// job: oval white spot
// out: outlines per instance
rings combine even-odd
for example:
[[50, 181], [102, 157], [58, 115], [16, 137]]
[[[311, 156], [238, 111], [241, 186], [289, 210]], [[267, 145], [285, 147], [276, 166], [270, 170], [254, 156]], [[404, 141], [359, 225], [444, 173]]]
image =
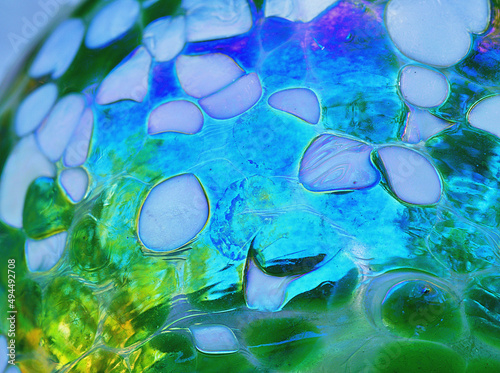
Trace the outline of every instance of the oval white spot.
[[471, 125], [472, 126], [490, 133], [500, 138], [500, 95], [493, 96], [487, 97], [477, 102], [468, 113], [468, 120]]
[[57, 99], [58, 90], [55, 84], [49, 83], [38, 88], [29, 94], [20, 105], [16, 115], [15, 124], [16, 134], [19, 136], [23, 136], [31, 132], [36, 129], [47, 115]]
[[178, 100], [163, 104], [154, 109], [150, 115], [148, 121], [148, 133], [152, 135], [167, 132], [176, 132], [188, 134], [195, 134], [201, 130], [203, 125], [204, 120], [202, 112], [196, 105], [191, 102], [183, 100]]
[[378, 154], [382, 162], [387, 175], [390, 188], [396, 195], [401, 200], [408, 203], [418, 205], [430, 205], [438, 202], [442, 193], [442, 187], [441, 180], [437, 171], [430, 161], [416, 151], [406, 148], [398, 146], [387, 146], [379, 149]]
[[181, 86], [187, 94], [196, 98], [202, 98], [218, 91], [242, 76], [244, 72], [234, 60], [228, 56], [220, 53], [214, 53], [202, 55], [192, 56], [182, 55], [177, 58], [176, 63], [176, 71]]
[[54, 177], [56, 172], [54, 165], [41, 153], [36, 143], [34, 135], [30, 135], [21, 139], [16, 145], [6, 161], [2, 174], [0, 185], [0, 217], [6, 223], [17, 228], [22, 228], [22, 217], [26, 193], [30, 184], [36, 179], [43, 176], [50, 177]]
[[26, 239], [25, 252], [28, 269], [32, 272], [48, 271], [54, 267], [61, 257], [64, 251], [67, 236], [67, 232], [62, 232], [44, 239], [38, 240]]
[[90, 49], [94, 49], [104, 47], [120, 37], [128, 31], [134, 24], [140, 12], [140, 5], [134, 0], [117, 0], [103, 7], [93, 19], [90, 24], [85, 40], [85, 45]]
[[[467, 0], [456, 1], [444, 0], [440, 1], [428, 0], [391, 0], [386, 7], [385, 21], [390, 36], [398, 49], [407, 56], [417, 61], [430, 65], [446, 67], [456, 64], [468, 54], [471, 43], [471, 36], [468, 32], [477, 32], [478, 26], [489, 23], [489, 12], [484, 12], [484, 6], [457, 6], [458, 2], [463, 5]], [[485, 0], [474, 0], [478, 3], [484, 3]]]
[[194, 338], [196, 348], [201, 352], [209, 354], [224, 354], [237, 352], [239, 349], [239, 344], [234, 334], [231, 329], [224, 325], [194, 325], [189, 328]]
[[183, 0], [182, 5], [186, 12], [186, 18], [187, 40], [191, 42], [204, 41], [231, 37], [242, 34], [250, 30], [252, 26], [252, 17], [249, 5], [246, 0], [212, 0], [208, 1], [202, 0]]
[[185, 34], [185, 20], [183, 16], [173, 18], [169, 17], [160, 18], [149, 24], [145, 29], [143, 35], [143, 42], [156, 61], [162, 62], [171, 60], [181, 52], [184, 47], [186, 41]]
[[86, 161], [92, 135], [94, 121], [92, 109], [87, 108], [82, 115], [78, 124], [69, 142], [64, 155], [63, 162], [66, 167], [73, 167], [82, 165]]
[[75, 128], [79, 122], [85, 106], [85, 101], [82, 95], [78, 94], [70, 94], [60, 99], [54, 107], [46, 120], [36, 132], [37, 141], [43, 153], [53, 162], [57, 161], [63, 153]]
[[28, 74], [33, 78], [37, 78], [52, 73], [52, 78], [56, 79], [63, 75], [71, 64], [78, 51], [84, 35], [85, 29], [83, 22], [79, 19], [69, 19], [60, 24], [53, 32], [41, 48], [31, 66]]
[[294, 115], [312, 124], [318, 123], [320, 116], [320, 106], [316, 95], [312, 90], [305, 88], [291, 88], [293, 89], [288, 89], [277, 92], [271, 95], [268, 100], [269, 105], [274, 108]]
[[211, 95], [200, 100], [199, 103], [203, 110], [211, 117], [217, 119], [228, 119], [239, 115], [248, 110], [257, 103], [261, 96], [262, 92], [260, 81], [256, 73], [252, 73], [242, 77], [225, 88]]
[[362, 142], [334, 135], [321, 135], [308, 147], [301, 161], [299, 176], [299, 181], [303, 184], [306, 189], [317, 192], [326, 191], [347, 191], [368, 188], [378, 183], [380, 179], [379, 173], [372, 164], [370, 158], [372, 147]]
[[401, 70], [399, 84], [402, 96], [408, 102], [417, 106], [430, 108], [439, 106], [447, 99], [449, 91], [449, 86], [446, 77], [441, 73], [435, 70], [424, 67], [413, 65], [408, 65]]
[[155, 251], [169, 251], [181, 247], [193, 239], [203, 228], [208, 220], [209, 206], [204, 190], [198, 179], [192, 174], [183, 174], [166, 180], [155, 186], [148, 195], [140, 212], [138, 228], [140, 238], [146, 247]]
[[149, 83], [149, 71], [152, 60], [148, 51], [143, 47], [139, 47], [123, 62], [110, 72], [101, 84], [97, 92], [96, 98], [96, 102], [101, 105], [105, 105], [116, 101], [129, 99], [138, 102], [142, 102], [148, 91]]
[[63, 188], [72, 202], [76, 203], [80, 201], [85, 195], [87, 191], [89, 179], [87, 173], [84, 169], [80, 168], [72, 168], [63, 170], [60, 175], [60, 183]]

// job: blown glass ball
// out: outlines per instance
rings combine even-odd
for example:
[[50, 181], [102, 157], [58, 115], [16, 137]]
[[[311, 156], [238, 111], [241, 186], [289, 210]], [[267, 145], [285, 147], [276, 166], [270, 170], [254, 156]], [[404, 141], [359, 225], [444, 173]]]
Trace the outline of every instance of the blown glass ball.
[[499, 373], [500, 369], [500, 4], [498, 0], [105, 0], [84, 2], [68, 18], [55, 25], [31, 54], [3, 97], [0, 112], [1, 349], [0, 370], [31, 372], [364, 372]]

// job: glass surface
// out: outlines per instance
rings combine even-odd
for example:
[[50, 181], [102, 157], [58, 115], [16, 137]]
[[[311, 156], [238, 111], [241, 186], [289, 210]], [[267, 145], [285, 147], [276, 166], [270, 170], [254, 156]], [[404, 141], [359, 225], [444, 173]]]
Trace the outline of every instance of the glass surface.
[[29, 57], [1, 99], [0, 108], [0, 350], [0, 371], [45, 372], [388, 372], [500, 372], [500, 43], [500, 3], [495, 0], [264, 0], [115, 0], [84, 2], [67, 20], [58, 21]]

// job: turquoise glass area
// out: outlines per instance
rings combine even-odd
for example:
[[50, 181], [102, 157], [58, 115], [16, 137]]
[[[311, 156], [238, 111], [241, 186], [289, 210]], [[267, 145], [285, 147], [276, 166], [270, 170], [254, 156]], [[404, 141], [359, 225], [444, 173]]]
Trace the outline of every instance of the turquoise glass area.
[[[364, 372], [492, 373], [500, 371], [500, 119], [499, 43], [500, 1], [469, 1], [349, 0], [330, 1], [254, 0], [117, 0], [83, 2], [61, 26], [56, 24], [27, 59], [0, 102], [0, 342], [10, 344], [8, 313], [15, 310], [15, 363], [21, 372]], [[425, 21], [440, 13], [448, 15], [435, 31], [437, 41], [452, 35], [446, 53], [430, 45], [428, 56], [418, 55], [418, 47], [431, 40], [409, 31], [402, 40], [399, 24], [411, 25], [414, 16]], [[427, 2], [437, 9], [426, 13]]]

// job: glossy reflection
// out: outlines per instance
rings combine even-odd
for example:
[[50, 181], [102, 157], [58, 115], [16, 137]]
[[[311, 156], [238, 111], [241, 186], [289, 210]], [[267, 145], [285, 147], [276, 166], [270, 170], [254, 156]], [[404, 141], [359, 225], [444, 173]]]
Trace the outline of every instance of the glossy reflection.
[[461, 332], [461, 327], [460, 305], [459, 301], [449, 288], [447, 284], [432, 276], [416, 272], [390, 272], [373, 279], [367, 289], [366, 296], [366, 309], [374, 324], [402, 337], [442, 341], [449, 341], [455, 339]]

